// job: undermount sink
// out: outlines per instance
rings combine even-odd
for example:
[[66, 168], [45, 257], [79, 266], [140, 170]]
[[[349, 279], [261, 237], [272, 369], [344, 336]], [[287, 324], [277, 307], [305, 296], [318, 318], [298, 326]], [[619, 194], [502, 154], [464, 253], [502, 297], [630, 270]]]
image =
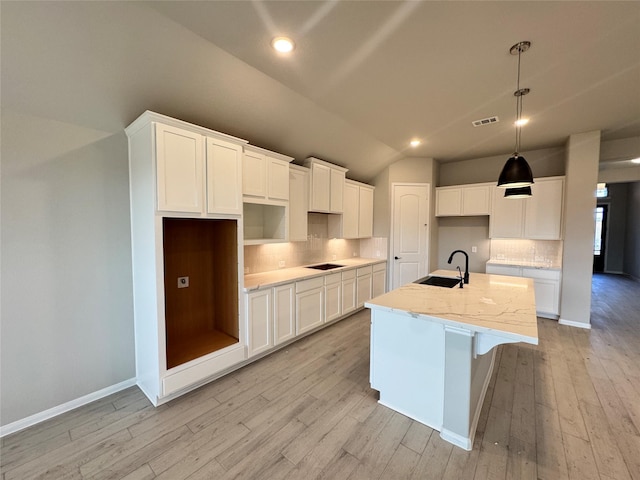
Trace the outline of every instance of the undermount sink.
[[447, 277], [433, 276], [428, 276], [415, 281], [414, 283], [426, 285], [436, 286], [448, 288], [452, 288], [460, 283], [460, 279], [458, 278]]
[[337, 268], [341, 268], [344, 266], [335, 264], [326, 263], [324, 264], [309, 266], [305, 268], [310, 268], [320, 270], [329, 270]]

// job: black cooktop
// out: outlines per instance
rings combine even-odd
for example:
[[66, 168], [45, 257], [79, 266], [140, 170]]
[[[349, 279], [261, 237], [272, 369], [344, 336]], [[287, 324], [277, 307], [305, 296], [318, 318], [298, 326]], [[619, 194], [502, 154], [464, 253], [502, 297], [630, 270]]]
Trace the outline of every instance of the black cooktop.
[[341, 265], [334, 264], [327, 263], [323, 264], [305, 267], [309, 268], [321, 270], [329, 270], [344, 267]]

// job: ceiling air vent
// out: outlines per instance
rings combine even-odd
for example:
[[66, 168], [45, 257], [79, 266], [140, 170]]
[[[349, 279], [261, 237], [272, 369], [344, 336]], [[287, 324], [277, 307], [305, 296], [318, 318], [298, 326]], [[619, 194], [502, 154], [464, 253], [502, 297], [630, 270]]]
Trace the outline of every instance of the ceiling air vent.
[[497, 116], [494, 116], [490, 117], [474, 121], [472, 123], [474, 127], [482, 126], [491, 124], [499, 122], [499, 118]]

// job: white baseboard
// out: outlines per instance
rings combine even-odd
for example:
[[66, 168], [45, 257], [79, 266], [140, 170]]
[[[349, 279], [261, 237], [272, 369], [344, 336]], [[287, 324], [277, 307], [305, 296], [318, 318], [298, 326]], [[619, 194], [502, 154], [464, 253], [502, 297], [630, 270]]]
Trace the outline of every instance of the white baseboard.
[[560, 318], [558, 322], [559, 324], [564, 325], [581, 328], [586, 329], [591, 329], [591, 324], [589, 323], [580, 322], [568, 320]]
[[19, 431], [64, 413], [130, 387], [136, 385], [136, 379], [132, 378], [119, 383], [70, 401], [63, 404], [38, 413], [25, 418], [0, 427], [0, 438]]
[[473, 450], [473, 439], [467, 438], [463, 436], [444, 428], [440, 432], [440, 437], [444, 440], [467, 451]]

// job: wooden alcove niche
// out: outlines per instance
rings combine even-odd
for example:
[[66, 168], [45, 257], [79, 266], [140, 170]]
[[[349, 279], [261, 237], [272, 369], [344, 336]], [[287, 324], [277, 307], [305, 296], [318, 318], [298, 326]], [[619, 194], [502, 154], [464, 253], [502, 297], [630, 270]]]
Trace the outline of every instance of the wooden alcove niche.
[[[163, 218], [164, 246], [163, 250], [164, 260], [165, 312], [167, 369], [174, 367], [239, 342], [238, 281], [237, 226], [236, 220]], [[178, 288], [179, 277], [189, 277], [189, 287]]]

